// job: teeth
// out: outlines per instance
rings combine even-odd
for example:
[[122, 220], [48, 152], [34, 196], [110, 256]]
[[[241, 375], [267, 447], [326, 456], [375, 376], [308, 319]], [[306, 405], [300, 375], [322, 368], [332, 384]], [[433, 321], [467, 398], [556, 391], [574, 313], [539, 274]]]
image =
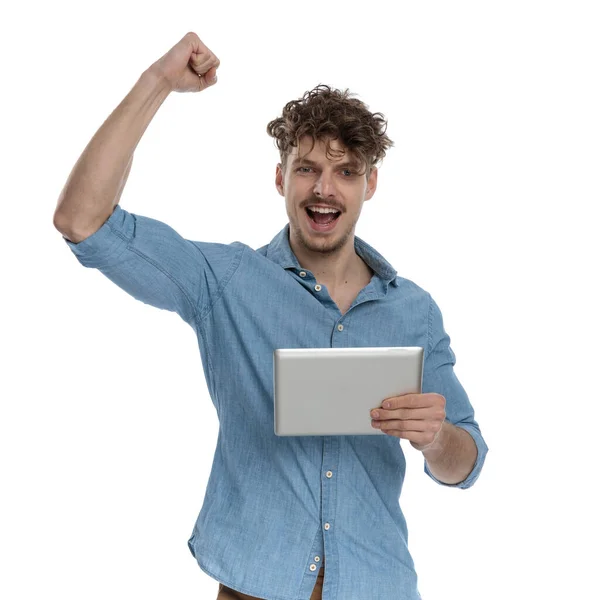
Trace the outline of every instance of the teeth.
[[339, 212], [338, 210], [331, 208], [318, 207], [314, 206], [315, 207], [308, 207], [308, 209], [314, 212], [325, 213], [335, 213]]

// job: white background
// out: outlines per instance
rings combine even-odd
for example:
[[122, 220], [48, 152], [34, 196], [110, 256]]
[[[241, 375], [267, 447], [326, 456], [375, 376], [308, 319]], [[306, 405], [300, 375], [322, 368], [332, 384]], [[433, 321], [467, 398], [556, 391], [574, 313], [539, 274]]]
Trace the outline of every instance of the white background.
[[57, 2], [14, 4], [0, 18], [2, 54], [2, 337], [0, 440], [0, 596], [7, 599], [215, 599], [219, 584], [199, 569], [186, 545], [202, 503], [219, 427], [207, 389], [194, 332], [176, 315], [136, 301], [95, 270], [82, 267], [51, 223], [60, 191], [85, 145], [139, 78], [140, 74], [192, 30], [221, 58], [218, 85], [200, 94], [170, 94], [137, 147], [121, 206], [131, 212], [163, 220], [188, 239], [228, 243], [239, 239], [255, 249], [268, 242], [287, 222], [284, 201], [273, 185], [278, 153], [264, 128], [289, 102], [320, 83], [347, 89], [388, 119], [388, 134], [395, 143], [381, 165], [377, 193], [365, 206], [355, 233], [378, 249], [400, 273], [430, 292], [439, 305], [457, 357], [455, 371], [467, 391], [490, 451], [479, 481], [469, 490], [443, 488], [424, 475], [422, 454], [402, 441], [409, 466], [400, 502], [409, 524], [409, 540], [424, 600], [476, 600], [592, 598], [597, 591], [599, 384], [598, 222], [600, 137], [599, 22], [596, 2], [341, 2]]

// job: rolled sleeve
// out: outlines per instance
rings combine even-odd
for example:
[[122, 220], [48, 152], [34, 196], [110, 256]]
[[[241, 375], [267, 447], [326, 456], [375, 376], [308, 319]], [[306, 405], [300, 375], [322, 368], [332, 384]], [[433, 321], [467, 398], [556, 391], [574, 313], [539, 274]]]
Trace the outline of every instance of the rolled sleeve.
[[450, 346], [450, 338], [444, 329], [441, 311], [433, 299], [429, 295], [428, 338], [427, 354], [425, 358], [422, 393], [437, 393], [443, 395], [446, 401], [446, 419], [455, 426], [460, 427], [469, 433], [475, 442], [477, 449], [477, 459], [471, 472], [465, 480], [454, 484], [450, 484], [439, 481], [431, 472], [424, 459], [424, 472], [440, 485], [465, 489], [471, 487], [480, 475], [488, 451], [488, 447], [481, 433], [479, 426], [474, 417], [474, 410], [464, 389], [454, 372], [456, 357]]
[[474, 466], [471, 472], [466, 479], [461, 482], [453, 484], [446, 483], [439, 480], [434, 476], [430, 470], [426, 461], [424, 461], [424, 471], [438, 484], [449, 487], [456, 487], [462, 489], [466, 489], [472, 486], [478, 478], [484, 464], [488, 449], [488, 447], [480, 433], [478, 428], [467, 424], [454, 424], [468, 432], [475, 442], [477, 449], [477, 458]]
[[97, 269], [109, 279], [134, 298], [146, 304], [177, 313], [182, 319], [193, 327], [202, 314], [210, 309], [211, 304], [239, 263], [245, 246], [239, 242], [228, 244], [192, 241], [186, 239], [168, 225], [158, 220], [131, 213], [116, 205], [112, 214], [97, 231], [78, 243], [63, 238], [83, 266]]
[[110, 216], [98, 230], [80, 242], [75, 243], [62, 236], [65, 241], [75, 255], [78, 260], [84, 267], [102, 269], [108, 267], [118, 262], [119, 258], [126, 249], [134, 234], [134, 224], [132, 215], [117, 205]]

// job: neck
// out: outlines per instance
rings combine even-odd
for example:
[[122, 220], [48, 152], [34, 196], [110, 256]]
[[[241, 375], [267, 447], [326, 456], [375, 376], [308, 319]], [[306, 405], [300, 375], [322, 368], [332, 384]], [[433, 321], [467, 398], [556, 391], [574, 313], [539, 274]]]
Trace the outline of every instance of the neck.
[[349, 236], [345, 244], [338, 249], [328, 253], [313, 251], [298, 242], [290, 235], [290, 246], [302, 267], [312, 272], [318, 281], [326, 286], [331, 293], [348, 286], [352, 286], [372, 276], [373, 272], [370, 268], [356, 253], [354, 246], [354, 235]]

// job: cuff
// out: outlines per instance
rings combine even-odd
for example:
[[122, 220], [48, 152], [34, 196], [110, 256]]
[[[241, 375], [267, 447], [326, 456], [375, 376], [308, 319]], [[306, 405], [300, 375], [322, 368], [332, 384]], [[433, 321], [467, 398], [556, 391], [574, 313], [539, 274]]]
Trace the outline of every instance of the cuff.
[[481, 471], [488, 451], [488, 447], [480, 433], [474, 426], [466, 424], [453, 424], [463, 429], [469, 433], [475, 442], [477, 450], [477, 458], [474, 466], [471, 472], [464, 481], [453, 484], [448, 484], [437, 479], [432, 473], [429, 468], [426, 460], [424, 460], [424, 472], [431, 477], [434, 481], [443, 486], [464, 489], [471, 487], [478, 478]]
[[117, 204], [111, 215], [97, 231], [83, 240], [77, 243], [70, 241], [63, 236], [64, 240], [75, 255], [77, 259], [84, 267], [99, 268], [107, 267], [114, 263], [126, 248], [133, 236], [135, 221], [133, 215], [124, 210]]

